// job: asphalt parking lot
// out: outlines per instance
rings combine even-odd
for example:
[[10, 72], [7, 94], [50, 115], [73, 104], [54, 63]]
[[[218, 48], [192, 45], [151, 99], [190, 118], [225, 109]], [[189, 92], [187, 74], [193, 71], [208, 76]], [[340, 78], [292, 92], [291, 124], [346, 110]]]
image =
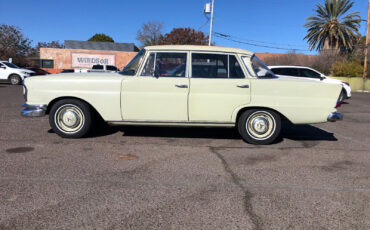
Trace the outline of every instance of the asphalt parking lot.
[[113, 128], [98, 132], [89, 138], [74, 140], [61, 138], [50, 130], [47, 117], [30, 119], [21, 117], [20, 112], [23, 101], [22, 87], [0, 84], [0, 229], [370, 229], [370, 94], [357, 94], [339, 109], [345, 115], [342, 122], [298, 126], [285, 124], [281, 139], [277, 143], [267, 146], [257, 146], [246, 144], [233, 129], [207, 128], [167, 128], [129, 127]]

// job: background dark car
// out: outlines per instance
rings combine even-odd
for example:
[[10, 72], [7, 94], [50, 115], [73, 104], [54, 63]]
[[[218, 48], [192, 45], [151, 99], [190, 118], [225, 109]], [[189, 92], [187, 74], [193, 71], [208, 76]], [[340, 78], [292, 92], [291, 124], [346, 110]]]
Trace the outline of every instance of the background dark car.
[[50, 73], [42, 69], [38, 68], [30, 67], [25, 68], [33, 71], [36, 73], [31, 74], [31, 76], [46, 75], [50, 74]]
[[73, 73], [76, 71], [73, 69], [63, 69], [61, 73]]

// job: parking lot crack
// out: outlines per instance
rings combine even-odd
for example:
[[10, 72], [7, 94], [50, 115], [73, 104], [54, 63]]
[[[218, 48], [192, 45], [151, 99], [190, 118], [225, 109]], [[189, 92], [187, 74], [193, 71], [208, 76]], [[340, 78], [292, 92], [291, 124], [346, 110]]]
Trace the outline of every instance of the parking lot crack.
[[209, 147], [210, 151], [220, 160], [224, 168], [225, 172], [229, 174], [233, 183], [234, 184], [241, 189], [244, 194], [243, 200], [244, 202], [244, 209], [246, 213], [250, 218], [256, 230], [262, 229], [262, 222], [261, 218], [257, 215], [253, 209], [253, 206], [251, 202], [254, 195], [253, 193], [249, 191], [247, 187], [243, 185], [241, 180], [233, 170], [232, 170], [227, 162], [220, 152], [218, 152], [219, 148], [215, 147]]

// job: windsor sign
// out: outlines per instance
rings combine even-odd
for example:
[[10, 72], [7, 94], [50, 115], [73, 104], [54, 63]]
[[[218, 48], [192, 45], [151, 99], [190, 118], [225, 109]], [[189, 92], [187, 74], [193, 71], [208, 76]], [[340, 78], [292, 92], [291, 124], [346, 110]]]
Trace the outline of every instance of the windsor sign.
[[115, 65], [115, 55], [96, 54], [82, 53], [72, 53], [72, 58], [71, 56], [72, 62], [72, 67], [83, 67], [90, 68], [94, 65], [99, 65], [97, 64], [104, 65]]

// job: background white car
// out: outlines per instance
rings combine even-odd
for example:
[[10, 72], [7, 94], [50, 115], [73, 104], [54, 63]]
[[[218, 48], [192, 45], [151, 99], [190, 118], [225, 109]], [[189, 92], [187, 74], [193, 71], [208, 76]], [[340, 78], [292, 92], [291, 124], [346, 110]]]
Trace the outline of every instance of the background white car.
[[8, 80], [12, 83], [10, 84], [16, 85], [21, 84], [24, 79], [31, 76], [33, 74], [35, 74], [35, 72], [30, 70], [21, 68], [17, 66], [12, 63], [5, 61], [0, 61], [0, 80]]
[[308, 67], [298, 66], [268, 66], [274, 74], [280, 77], [291, 77], [308, 79], [325, 82], [328, 83], [335, 83], [343, 85], [343, 89], [340, 95], [340, 101], [351, 98], [351, 89], [349, 83], [328, 77], [314, 69]]

